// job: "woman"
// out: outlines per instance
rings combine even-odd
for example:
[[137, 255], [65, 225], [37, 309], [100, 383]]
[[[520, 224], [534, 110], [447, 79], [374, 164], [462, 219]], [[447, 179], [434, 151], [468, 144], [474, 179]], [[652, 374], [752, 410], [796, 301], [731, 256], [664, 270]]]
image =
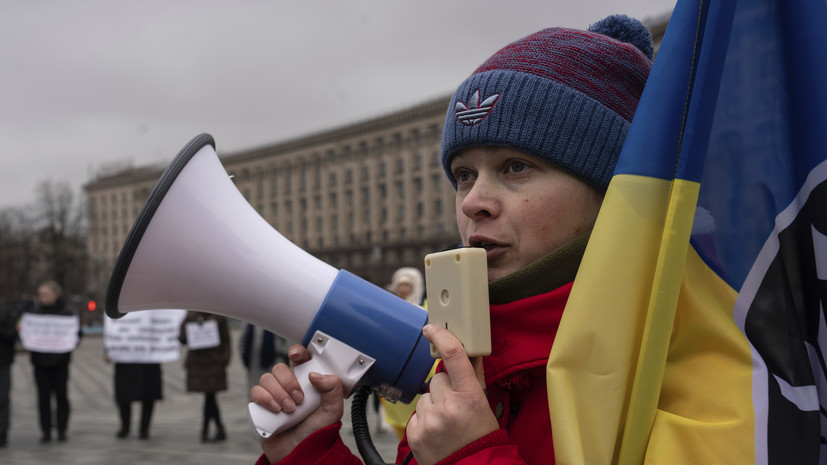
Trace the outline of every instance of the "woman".
[[[52, 439], [52, 414], [51, 401], [53, 394], [56, 402], [56, 420], [57, 438], [60, 442], [67, 440], [67, 433], [70, 411], [70, 404], [68, 394], [69, 367], [71, 360], [71, 351], [61, 352], [45, 352], [31, 350], [30, 357], [37, 388], [38, 400], [39, 420], [42, 433], [41, 443], [49, 443]], [[82, 336], [76, 314], [65, 306], [62, 287], [56, 282], [52, 280], [47, 280], [38, 286], [36, 304], [31, 308], [24, 310], [24, 314], [60, 316], [60, 320], [78, 327], [78, 339]]]
[[[213, 342], [202, 348], [199, 344], [195, 349], [192, 345], [188, 350], [184, 365], [187, 372], [186, 382], [187, 392], [203, 392], [204, 396], [201, 437], [201, 442], [219, 442], [226, 439], [226, 432], [223, 424], [217, 399], [216, 393], [227, 390], [226, 368], [230, 361], [231, 351], [231, 343], [227, 319], [223, 316], [190, 311], [182, 322], [179, 340], [184, 344], [188, 344], [188, 339], [192, 338], [192, 333], [188, 335], [188, 325], [192, 329], [209, 327], [214, 328], [217, 333], [212, 336]], [[211, 422], [215, 424], [216, 433], [211, 439], [208, 432]]]
[[[411, 464], [554, 464], [554, 451], [544, 370], [565, 304], [652, 63], [652, 37], [641, 23], [625, 16], [612, 16], [583, 31], [563, 28], [546, 29], [514, 42], [494, 54], [457, 88], [450, 105], [443, 130], [442, 163], [456, 191], [456, 217], [463, 246], [485, 248], [487, 255], [492, 344], [492, 354], [472, 365], [458, 340], [444, 328], [428, 325], [422, 331], [444, 359], [409, 421], [398, 452], [398, 463], [412, 454]], [[295, 427], [263, 441], [261, 463], [359, 463], [337, 436], [343, 409], [341, 381], [334, 375], [310, 374], [310, 381], [322, 395], [321, 406]], [[290, 411], [302, 398], [295, 375], [286, 365], [278, 365], [251, 392], [251, 399], [269, 409]], [[309, 359], [306, 349], [293, 345], [289, 355], [295, 364]]]

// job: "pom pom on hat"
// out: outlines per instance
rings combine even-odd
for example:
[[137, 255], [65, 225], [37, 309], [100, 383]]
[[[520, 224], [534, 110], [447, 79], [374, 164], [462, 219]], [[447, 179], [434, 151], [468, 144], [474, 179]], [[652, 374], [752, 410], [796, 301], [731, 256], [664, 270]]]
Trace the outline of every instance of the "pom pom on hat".
[[626, 15], [613, 15], [596, 22], [589, 26], [588, 31], [611, 37], [621, 42], [629, 43], [636, 46], [649, 60], [653, 60], [654, 54], [654, 48], [651, 33], [641, 22]]
[[443, 135], [442, 162], [450, 181], [456, 185], [449, 167], [454, 154], [465, 148], [484, 145], [508, 147], [540, 158], [577, 177], [602, 192], [606, 190], [652, 64], [652, 36], [641, 22], [623, 15], [615, 15], [595, 23], [586, 31], [564, 28], [545, 29], [507, 45], [483, 63], [455, 92], [446, 116]]

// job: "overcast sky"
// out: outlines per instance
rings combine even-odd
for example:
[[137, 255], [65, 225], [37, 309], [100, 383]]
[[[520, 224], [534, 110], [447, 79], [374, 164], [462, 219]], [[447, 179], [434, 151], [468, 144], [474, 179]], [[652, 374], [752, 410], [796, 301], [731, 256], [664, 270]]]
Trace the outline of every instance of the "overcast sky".
[[223, 1], [3, 0], [0, 9], [0, 208], [32, 205], [37, 184], [42, 181], [69, 182], [79, 197], [81, 187], [103, 168], [128, 164], [165, 166], [192, 137], [206, 131], [214, 136], [219, 154], [271, 144], [393, 112], [451, 92], [479, 64], [505, 44], [548, 26], [584, 27], [610, 14], [623, 13], [644, 20], [667, 16], [676, 0], [509, 0], [371, 0]]

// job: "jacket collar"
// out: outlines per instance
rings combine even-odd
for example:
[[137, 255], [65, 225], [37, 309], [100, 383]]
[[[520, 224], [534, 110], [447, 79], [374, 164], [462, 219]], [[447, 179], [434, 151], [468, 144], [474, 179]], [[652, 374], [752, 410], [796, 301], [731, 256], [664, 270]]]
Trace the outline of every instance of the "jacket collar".
[[489, 283], [489, 300], [491, 304], [502, 304], [551, 291], [574, 280], [588, 242], [590, 234], [586, 233], [572, 240], [546, 256], [518, 271], [493, 282]]

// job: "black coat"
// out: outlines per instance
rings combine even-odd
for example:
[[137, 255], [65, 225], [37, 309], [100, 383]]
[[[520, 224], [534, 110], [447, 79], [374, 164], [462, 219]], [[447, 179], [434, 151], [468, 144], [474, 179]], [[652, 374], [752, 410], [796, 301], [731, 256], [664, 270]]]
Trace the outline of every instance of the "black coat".
[[162, 400], [162, 372], [160, 364], [156, 363], [114, 363], [114, 390], [116, 403], [127, 403], [135, 401], [156, 400]]
[[14, 362], [15, 347], [18, 337], [16, 327], [18, 316], [17, 312], [12, 310], [11, 306], [0, 303], [0, 366], [7, 366]]

